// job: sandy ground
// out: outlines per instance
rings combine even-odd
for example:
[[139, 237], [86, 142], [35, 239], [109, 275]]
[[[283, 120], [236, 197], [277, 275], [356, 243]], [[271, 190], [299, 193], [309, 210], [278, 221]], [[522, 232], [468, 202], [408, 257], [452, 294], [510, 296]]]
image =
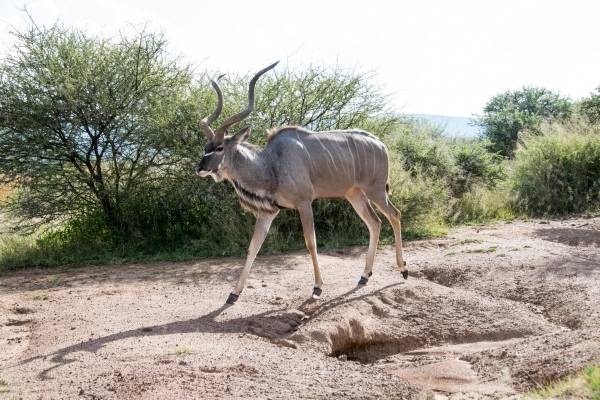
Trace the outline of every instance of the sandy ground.
[[464, 228], [452, 232], [444, 239], [406, 243], [406, 257], [412, 276], [405, 282], [394, 268], [392, 247], [383, 247], [378, 253], [373, 277], [365, 287], [356, 286], [363, 267], [365, 248], [353, 248], [320, 255], [325, 282], [323, 298], [311, 301], [312, 271], [306, 252], [258, 258], [247, 288], [235, 306], [222, 306], [241, 268], [241, 259], [214, 259], [197, 262], [23, 271], [0, 276], [0, 376], [7, 384], [0, 386], [0, 398], [52, 399], [73, 398], [93, 399], [284, 398], [436, 399], [517, 398], [519, 393], [600, 360], [600, 219], [574, 219], [563, 221], [533, 221]]

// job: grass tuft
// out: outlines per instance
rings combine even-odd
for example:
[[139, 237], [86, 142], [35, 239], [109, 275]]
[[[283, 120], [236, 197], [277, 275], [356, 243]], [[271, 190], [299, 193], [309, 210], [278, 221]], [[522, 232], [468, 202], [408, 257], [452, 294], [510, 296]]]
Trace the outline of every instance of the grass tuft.
[[176, 349], [174, 353], [176, 357], [185, 357], [193, 354], [193, 350], [187, 347], [180, 347]]
[[8, 383], [7, 381], [2, 378], [0, 378], [0, 393], [5, 393], [9, 392]]
[[574, 376], [566, 378], [550, 384], [546, 386], [532, 391], [526, 394], [525, 398], [533, 400], [544, 399], [556, 399], [589, 400], [600, 400], [600, 366], [592, 366], [586, 368], [580, 373]]
[[459, 242], [461, 245], [468, 244], [478, 244], [483, 242], [483, 241], [479, 239], [467, 238], [465, 239], [464, 239]]
[[489, 246], [491, 247], [475, 249], [464, 250], [463, 252], [466, 253], [492, 253], [496, 251], [497, 250], [497, 246]]

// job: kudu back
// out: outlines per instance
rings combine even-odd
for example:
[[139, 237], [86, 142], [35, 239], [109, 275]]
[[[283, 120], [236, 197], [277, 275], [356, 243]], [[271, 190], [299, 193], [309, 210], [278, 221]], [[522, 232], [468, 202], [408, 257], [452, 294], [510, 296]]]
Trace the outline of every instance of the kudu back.
[[313, 132], [300, 127], [288, 127], [276, 128], [269, 133], [268, 144], [262, 150], [245, 142], [251, 130], [247, 127], [229, 136], [227, 129], [250, 115], [254, 108], [254, 98], [255, 86], [260, 76], [276, 66], [275, 63], [260, 71], [249, 81], [248, 108], [229, 118], [214, 131], [210, 126], [220, 115], [223, 103], [223, 96], [217, 81], [213, 80], [212, 85], [217, 95], [218, 101], [214, 112], [199, 123], [207, 139], [203, 157], [198, 166], [198, 175], [205, 177], [211, 176], [217, 182], [227, 180], [233, 185], [242, 207], [256, 216], [256, 222], [245, 265], [237, 283], [227, 300], [228, 305], [235, 303], [245, 286], [250, 269], [272, 223], [281, 208], [289, 208], [298, 210], [302, 224], [306, 245], [311, 257], [314, 273], [313, 298], [321, 296], [323, 282], [319, 268], [312, 208], [312, 201], [318, 198], [344, 198], [348, 200], [369, 229], [370, 239], [365, 267], [358, 285], [365, 285], [371, 275], [381, 227], [381, 221], [373, 209], [372, 203], [386, 216], [393, 228], [395, 239], [396, 263], [404, 278], [408, 276], [403, 257], [400, 218], [400, 213], [390, 201], [388, 194], [389, 161], [386, 147], [376, 136], [364, 131], [351, 129], [320, 132]]

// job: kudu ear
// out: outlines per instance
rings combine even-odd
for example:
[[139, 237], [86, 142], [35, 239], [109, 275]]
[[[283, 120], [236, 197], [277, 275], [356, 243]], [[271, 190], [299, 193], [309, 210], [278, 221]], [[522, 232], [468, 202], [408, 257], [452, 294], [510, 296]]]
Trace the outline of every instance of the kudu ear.
[[236, 143], [240, 143], [246, 141], [250, 135], [251, 129], [248, 125], [234, 134], [233, 138]]

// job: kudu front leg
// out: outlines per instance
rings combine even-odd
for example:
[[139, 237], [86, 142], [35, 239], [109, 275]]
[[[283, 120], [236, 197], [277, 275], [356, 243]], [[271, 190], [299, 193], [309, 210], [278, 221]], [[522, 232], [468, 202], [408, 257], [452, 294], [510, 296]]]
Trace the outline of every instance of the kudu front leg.
[[312, 297], [316, 299], [319, 298], [322, 292], [321, 286], [322, 288], [323, 283], [318, 262], [316, 240], [316, 236], [314, 228], [314, 223], [312, 207], [310, 203], [308, 203], [298, 208], [301, 220], [306, 245], [311, 257], [314, 273], [315, 284], [314, 285]]
[[232, 292], [229, 296], [226, 302], [228, 304], [234, 304], [245, 287], [249, 273], [257, 254], [261, 247], [274, 219], [277, 216], [278, 212], [270, 215], [257, 217], [254, 232], [249, 247], [245, 265], [242, 271], [237, 284]]

